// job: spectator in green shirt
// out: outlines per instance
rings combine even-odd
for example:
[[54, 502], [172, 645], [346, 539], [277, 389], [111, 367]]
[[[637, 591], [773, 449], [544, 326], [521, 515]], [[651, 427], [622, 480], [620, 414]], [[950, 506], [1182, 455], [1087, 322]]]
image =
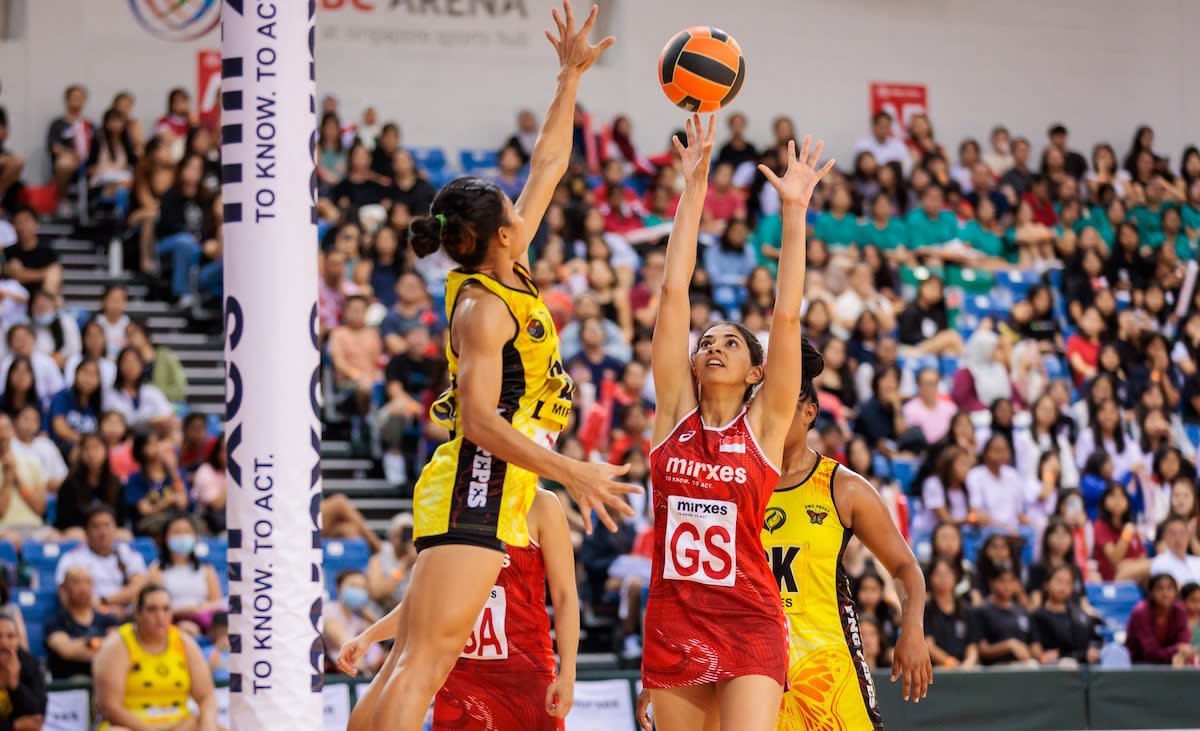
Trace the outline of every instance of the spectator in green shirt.
[[1200, 240], [1200, 180], [1192, 183], [1188, 191], [1187, 203], [1182, 209], [1182, 225], [1187, 236], [1194, 241]]
[[827, 245], [835, 249], [851, 245], [858, 242], [859, 225], [855, 216], [851, 211], [853, 201], [849, 188], [844, 185], [838, 185], [832, 192], [827, 210], [818, 215], [813, 231], [813, 236], [824, 241]]
[[945, 195], [938, 185], [931, 185], [922, 192], [920, 200], [921, 206], [908, 214], [906, 221], [910, 246], [916, 250], [928, 247], [939, 247], [958, 238], [958, 223], [954, 214], [945, 209]]
[[1145, 202], [1134, 206], [1127, 216], [1137, 225], [1140, 238], [1144, 241], [1150, 241], [1162, 233], [1162, 213], [1165, 208], [1173, 207], [1175, 203], [1165, 200], [1167, 185], [1162, 176], [1156, 174], [1145, 188]]
[[1190, 238], [1183, 232], [1182, 221], [1182, 213], [1178, 207], [1172, 206], [1163, 209], [1161, 216], [1161, 233], [1153, 234], [1146, 239], [1146, 243], [1154, 250], [1164, 245], [1172, 247], [1181, 261], [1189, 261], [1195, 258], [1196, 241]]
[[858, 242], [862, 245], [875, 245], [890, 258], [902, 260], [909, 258], [906, 249], [908, 242], [907, 229], [904, 222], [900, 217], [893, 215], [893, 204], [886, 194], [880, 193], [870, 200], [870, 217], [861, 224], [857, 237]]
[[964, 224], [959, 233], [959, 239], [984, 256], [986, 260], [977, 264], [987, 267], [1000, 267], [1016, 261], [1016, 251], [1009, 248], [1004, 237], [1004, 230], [997, 219], [995, 207], [990, 198], [981, 198], [975, 210], [975, 217]]

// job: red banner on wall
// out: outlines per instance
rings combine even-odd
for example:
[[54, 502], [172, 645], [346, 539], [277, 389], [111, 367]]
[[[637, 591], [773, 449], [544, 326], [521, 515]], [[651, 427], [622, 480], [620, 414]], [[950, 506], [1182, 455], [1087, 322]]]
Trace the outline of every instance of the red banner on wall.
[[220, 88], [222, 61], [220, 52], [213, 50], [202, 50], [197, 52], [197, 83], [195, 97], [199, 123], [211, 130], [216, 131], [220, 124]]
[[870, 111], [872, 115], [882, 111], [888, 112], [894, 119], [895, 133], [902, 138], [906, 136], [909, 122], [915, 115], [927, 113], [928, 103], [926, 86], [922, 84], [912, 84], [881, 82], [872, 82], [870, 86]]

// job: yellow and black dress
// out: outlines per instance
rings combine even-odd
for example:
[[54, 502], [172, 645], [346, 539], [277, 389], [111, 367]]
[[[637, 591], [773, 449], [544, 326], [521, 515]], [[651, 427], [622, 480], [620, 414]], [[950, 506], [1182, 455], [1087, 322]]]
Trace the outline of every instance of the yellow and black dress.
[[[431, 407], [431, 418], [450, 432], [450, 440], [438, 447], [414, 489], [414, 534], [419, 549], [443, 543], [473, 544], [503, 550], [503, 545], [526, 546], [529, 541], [526, 519], [536, 490], [538, 475], [502, 461], [463, 437], [457, 387], [458, 356], [451, 343], [446, 350], [451, 381], [450, 386]], [[452, 327], [457, 300], [467, 286], [481, 287], [505, 302], [512, 322], [497, 322], [494, 326], [515, 329], [515, 334], [503, 347], [502, 383], [496, 412], [524, 435], [550, 449], [568, 421], [574, 385], [563, 366], [558, 350], [559, 339], [551, 315], [525, 268], [514, 263], [514, 271], [526, 289], [513, 289], [485, 274], [451, 271], [446, 284], [446, 311]]]
[[[118, 629], [129, 655], [129, 672], [126, 678], [123, 706], [145, 724], [154, 728], [170, 729], [192, 716], [188, 703], [191, 685], [184, 640], [175, 626], [169, 627], [167, 647], [161, 654], [151, 654], [139, 643], [132, 623], [127, 623]], [[101, 731], [109, 727], [110, 723], [104, 722], [97, 728]]]
[[779, 587], [781, 599], [789, 627], [789, 660], [788, 681], [777, 722], [777, 731], [870, 731], [883, 728], [870, 673], [862, 652], [857, 613], [842, 562], [842, 554], [853, 533], [841, 522], [833, 498], [834, 478], [841, 465], [822, 455], [809, 476], [798, 485], [782, 487], [774, 492], [765, 515], [762, 540]]

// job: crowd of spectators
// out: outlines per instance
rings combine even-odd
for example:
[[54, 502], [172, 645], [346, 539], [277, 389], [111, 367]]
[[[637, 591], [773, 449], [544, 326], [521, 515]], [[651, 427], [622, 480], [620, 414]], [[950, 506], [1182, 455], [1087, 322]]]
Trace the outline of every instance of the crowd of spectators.
[[[1200, 304], [1195, 264], [1200, 233], [1200, 151], [1190, 146], [1174, 161], [1156, 147], [1152, 128], [1139, 128], [1121, 158], [1108, 143], [1080, 155], [1059, 123], [1038, 144], [997, 125], [983, 142], [966, 138], [950, 153], [924, 114], [899, 122], [880, 112], [849, 163], [826, 178], [810, 208], [804, 333], [825, 356], [813, 446], [873, 480], [928, 569], [927, 631], [937, 666], [1092, 663], [1123, 640], [1133, 661], [1195, 665], [1200, 615], [1200, 519], [1195, 460], [1200, 433]], [[105, 634], [126, 617], [152, 623], [162, 593], [183, 635], [204, 638], [219, 675], [226, 628], [217, 576], [194, 555], [198, 539], [224, 531], [224, 446], [217, 426], [186, 410], [187, 378], [178, 357], [127, 311], [127, 290], [112, 285], [95, 313], [81, 312], [63, 297], [64, 268], [21, 189], [33, 174], [15, 154], [0, 154], [3, 361], [0, 365], [0, 537], [13, 542], [73, 541], [55, 575], [61, 608], [45, 636], [53, 677], [80, 674], [105, 645]], [[450, 172], [445, 151], [405, 147], [400, 126], [367, 109], [353, 121], [326, 96], [317, 134], [319, 314], [331, 428], [346, 428], [357, 454], [377, 458], [386, 481], [406, 492], [443, 433], [427, 417], [432, 399], [446, 386], [444, 284], [451, 262], [439, 252], [418, 261], [408, 245], [408, 223], [427, 208]], [[646, 485], [655, 393], [648, 363], [668, 230], [683, 185], [675, 153], [640, 153], [627, 116], [602, 125], [580, 107], [575, 122], [575, 156], [531, 249], [532, 274], [561, 334], [563, 361], [578, 385], [572, 421], [556, 447], [574, 457], [630, 463], [629, 479]], [[155, 126], [143, 131], [129, 93], [118, 94], [93, 125], [87, 89], [74, 85], [46, 135], [56, 213], [69, 219], [99, 215], [118, 222], [127, 269], [184, 310], [221, 294], [222, 254], [219, 139], [196, 120], [188, 92], [175, 88]], [[739, 320], [766, 340], [782, 229], [777, 196], [756, 165], [781, 171], [786, 144], [798, 135], [789, 117], [776, 118], [766, 145], [748, 140], [746, 116], [733, 112], [713, 166], [691, 292], [694, 329], [722, 316]], [[637, 513], [615, 533], [582, 534], [582, 519], [563, 498], [575, 533], [586, 619], [615, 623], [627, 657], [638, 654], [639, 613], [652, 551], [649, 500], [635, 496]], [[367, 567], [339, 575], [325, 621], [331, 647], [402, 597], [414, 556], [411, 516], [399, 515], [381, 541], [348, 499], [337, 495], [323, 505], [328, 534], [367, 541], [373, 555]], [[845, 553], [872, 665], [885, 666], [897, 632], [897, 599], [886, 576], [853, 540]], [[536, 114], [522, 110], [512, 138], [469, 168], [516, 198], [539, 126]], [[1117, 628], [1089, 602], [1089, 584], [1136, 581], [1146, 595]], [[156, 540], [161, 556], [150, 566], [126, 542], [142, 535]], [[5, 665], [5, 623], [0, 622], [0, 677]]]
[[[1166, 631], [1165, 619], [1196, 593], [1200, 531], [1194, 455], [1200, 438], [1200, 302], [1194, 264], [1200, 232], [1200, 151], [1188, 146], [1175, 164], [1155, 148], [1152, 128], [1139, 128], [1121, 164], [1110, 144], [1096, 144], [1090, 159], [1071, 149], [1066, 127], [1052, 125], [1036, 161], [1033, 142], [996, 126], [985, 145], [967, 138], [951, 157], [923, 115], [901, 126], [880, 112], [848, 167], [824, 182], [811, 207], [805, 334], [822, 350], [827, 368], [818, 381], [822, 411], [812, 445], [874, 480], [930, 570], [929, 633], [939, 665], [1097, 663], [1102, 645], [1125, 638], [1133, 660], [1195, 665], [1197, 645]], [[389, 482], [410, 485], [430, 448], [444, 437], [425, 417], [430, 401], [445, 385], [442, 279], [450, 263], [437, 254], [418, 261], [405, 246], [407, 221], [426, 207], [445, 171], [436, 153], [358, 137], [328, 99], [322, 120], [322, 317], [333, 368], [332, 389], [364, 450], [374, 436]], [[648, 374], [650, 341], [663, 265], [663, 243], [683, 183], [672, 154], [642, 155], [632, 143], [630, 118], [621, 116], [599, 129], [581, 108], [576, 116], [576, 156], [531, 250], [532, 274], [560, 329], [564, 361], [578, 385], [574, 418], [557, 448], [574, 456], [632, 464], [631, 480], [645, 482], [655, 392]], [[720, 316], [739, 319], [766, 340], [781, 230], [778, 201], [755, 165], [779, 168], [785, 143], [796, 136], [789, 118], [775, 120], [775, 138], [761, 150], [745, 138], [746, 118], [734, 112], [714, 164], [691, 295], [695, 331]], [[587, 612], [618, 614], [628, 656], [638, 653], [638, 607], [649, 570], [650, 512], [643, 503], [618, 534], [577, 535]], [[877, 664], [885, 664], [895, 635], [896, 595], [866, 556], [854, 581], [861, 613], [878, 632]], [[536, 116], [526, 110], [485, 176], [515, 197], [537, 128]], [[1126, 626], [1090, 606], [1086, 584], [1134, 580], [1148, 591]], [[1157, 617], [1154, 632], [1138, 631], [1148, 612]], [[376, 575], [374, 600], [392, 599]]]

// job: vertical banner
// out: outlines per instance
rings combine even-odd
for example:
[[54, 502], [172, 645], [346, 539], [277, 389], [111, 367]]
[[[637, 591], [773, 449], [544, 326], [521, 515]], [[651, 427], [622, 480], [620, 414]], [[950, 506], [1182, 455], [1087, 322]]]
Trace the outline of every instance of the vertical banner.
[[881, 111], [885, 111], [891, 114], [895, 124], [894, 134], [903, 139], [907, 137], [907, 128], [912, 117], [919, 114], [926, 114], [928, 108], [927, 87], [923, 84], [872, 82], [870, 86], [870, 114], [873, 115]]
[[230, 484], [228, 504], [231, 656], [230, 717], [234, 731], [270, 729], [313, 731], [322, 727], [321, 559], [319, 521], [320, 488], [316, 254], [314, 0], [223, 0], [221, 126], [225, 253], [226, 407]]
[[200, 125], [216, 132], [220, 122], [220, 112], [219, 108], [222, 59], [219, 51], [209, 50], [197, 51], [197, 83], [194, 96]]

